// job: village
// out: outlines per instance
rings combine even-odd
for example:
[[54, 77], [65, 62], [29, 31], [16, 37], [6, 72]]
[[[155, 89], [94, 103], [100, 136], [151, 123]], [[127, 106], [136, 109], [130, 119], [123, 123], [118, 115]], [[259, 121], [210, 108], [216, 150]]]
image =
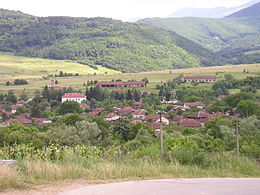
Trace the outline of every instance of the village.
[[[179, 126], [199, 129], [203, 128], [206, 122], [215, 118], [222, 116], [224, 116], [228, 119], [240, 119], [239, 114], [230, 113], [231, 111], [210, 113], [206, 110], [212, 105], [196, 101], [192, 102], [183, 102], [177, 99], [173, 98], [167, 101], [163, 98], [160, 99], [160, 104], [170, 105], [170, 109], [167, 110], [175, 113], [175, 117], [169, 116], [164, 110], [162, 115], [158, 114], [158, 111], [153, 111], [149, 113], [142, 105], [142, 98], [140, 98], [138, 102], [131, 98], [131, 104], [134, 106], [118, 107], [116, 106], [112, 108], [111, 112], [102, 107], [92, 107], [88, 104], [86, 104], [87, 98], [86, 94], [74, 92], [66, 93], [66, 88], [49, 86], [48, 89], [63, 94], [60, 99], [60, 103], [68, 101], [78, 102], [82, 110], [81, 114], [86, 114], [92, 117], [101, 117], [106, 121], [115, 121], [122, 117], [127, 117], [131, 118], [131, 123], [133, 124], [142, 123], [153, 128], [156, 132], [160, 132], [161, 124], [164, 126], [174, 123]], [[18, 108], [29, 104], [32, 99], [26, 100], [18, 100], [16, 104], [11, 105], [8, 111], [6, 110], [4, 105], [0, 105], [0, 116], [3, 121], [1, 125], [5, 126], [14, 123], [29, 125], [42, 125], [52, 123], [51, 119], [39, 117], [34, 117], [27, 113], [21, 113], [16, 111], [20, 109]], [[125, 82], [121, 81], [112, 81], [110, 82], [97, 82], [95, 86], [102, 88], [134, 88], [145, 87], [146, 83], [143, 81], [129, 81]], [[189, 76], [184, 78], [185, 83], [212, 83], [216, 81], [217, 77], [215, 76]], [[183, 116], [179, 113], [193, 110], [192, 114], [187, 116]], [[44, 110], [50, 111], [54, 108], [49, 104], [46, 104]], [[221, 102], [228, 95], [220, 95], [216, 98]], [[117, 89], [115, 93], [119, 93]]]

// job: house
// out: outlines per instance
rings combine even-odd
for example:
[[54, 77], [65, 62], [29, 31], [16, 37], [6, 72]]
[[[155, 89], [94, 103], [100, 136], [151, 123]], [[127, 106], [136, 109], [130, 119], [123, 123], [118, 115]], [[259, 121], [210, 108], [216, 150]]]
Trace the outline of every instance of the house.
[[90, 106], [86, 104], [80, 104], [80, 107], [83, 108], [84, 111], [87, 110], [91, 109], [90, 108]]
[[203, 126], [199, 121], [192, 119], [182, 119], [181, 121], [180, 119], [179, 125], [183, 126], [184, 127], [189, 127], [193, 128], [202, 127]]
[[5, 111], [5, 107], [2, 105], [0, 105], [0, 112], [4, 112]]
[[95, 108], [97, 109], [93, 109], [93, 110], [90, 114], [90, 116], [94, 116], [92, 117], [97, 116], [105, 109], [103, 108]]
[[135, 110], [132, 114], [134, 118], [144, 119], [146, 114], [148, 111], [144, 109], [137, 109], [139, 110]]
[[[144, 119], [144, 121], [149, 122], [161, 123], [160, 122], [160, 115], [158, 114], [154, 114], [152, 115], [147, 115]], [[169, 120], [167, 116], [166, 115], [162, 115], [162, 123], [165, 123], [163, 124], [168, 125], [170, 121]]]
[[219, 100], [223, 100], [228, 96], [226, 95], [220, 95], [216, 98]]
[[119, 119], [120, 117], [120, 116], [114, 113], [110, 113], [104, 116], [104, 120], [109, 121], [114, 121]]
[[209, 113], [202, 111], [200, 111], [198, 112], [187, 117], [187, 118], [196, 120], [208, 118], [210, 115]]
[[75, 101], [79, 103], [80, 103], [85, 100], [86, 100], [86, 96], [80, 93], [65, 93], [64, 97], [63, 95], [62, 98], [62, 102], [69, 101]]
[[142, 104], [141, 102], [135, 102], [134, 104], [135, 108], [141, 108]]
[[172, 108], [173, 111], [176, 112], [181, 111], [185, 111], [185, 110], [184, 106], [174, 105]]
[[20, 105], [21, 106], [27, 103], [25, 102], [27, 101], [21, 100], [19, 100], [16, 104], [16, 105]]
[[118, 113], [120, 116], [127, 116], [133, 114], [135, 111], [135, 109], [131, 107], [126, 107], [124, 108], [119, 110]]
[[33, 121], [38, 125], [42, 125], [52, 123], [52, 121], [46, 118], [32, 118], [32, 122]]
[[97, 82], [97, 86], [105, 88], [105, 87], [109, 88], [124, 87], [145, 87], [145, 81], [107, 81], [109, 82], [105, 81], [100, 81], [102, 82]]
[[206, 105], [202, 103], [198, 102], [186, 102], [185, 104], [184, 102], [184, 107], [185, 109], [189, 109], [193, 107], [198, 107], [196, 108], [202, 109], [206, 107]]
[[189, 83], [194, 82], [204, 82], [206, 83], [215, 82], [217, 78], [216, 76], [188, 76], [184, 77], [185, 82]]
[[160, 132], [161, 126], [161, 124], [160, 123], [150, 122], [146, 122], [148, 123], [143, 123], [148, 126], [149, 126], [154, 129], [156, 133]]
[[17, 112], [17, 108], [21, 107], [21, 105], [12, 105], [10, 106], [12, 110], [11, 111], [12, 113], [16, 113]]
[[13, 119], [10, 119], [3, 122], [3, 124], [7, 125], [13, 123], [15, 123], [27, 125], [32, 125], [33, 123], [33, 122], [38, 125], [49, 124], [47, 123], [52, 123], [52, 121], [46, 118], [33, 118], [28, 114], [23, 114], [19, 115], [17, 118]]

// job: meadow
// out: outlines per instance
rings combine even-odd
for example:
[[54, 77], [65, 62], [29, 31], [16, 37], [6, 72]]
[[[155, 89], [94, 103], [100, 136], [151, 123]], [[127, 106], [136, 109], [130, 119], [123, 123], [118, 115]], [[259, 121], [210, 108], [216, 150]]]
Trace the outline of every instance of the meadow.
[[[16, 56], [5, 53], [0, 53], [0, 93], [7, 93], [8, 90], [13, 90], [18, 95], [25, 89], [30, 96], [37, 90], [41, 90], [45, 86], [51, 83], [52, 79], [58, 80], [58, 84], [55, 86], [66, 87], [71, 87], [77, 90], [85, 90], [85, 86], [82, 85], [88, 81], [108, 81], [120, 79], [125, 81], [130, 80], [141, 80], [148, 77], [149, 83], [146, 88], [142, 88], [139, 90], [156, 92], [156, 85], [166, 82], [181, 74], [186, 76], [207, 75], [216, 75], [218, 79], [223, 78], [226, 73], [231, 74], [237, 79], [242, 79], [248, 76], [255, 76], [260, 75], [260, 64], [229, 65], [224, 66], [204, 67], [181, 69], [158, 71], [134, 73], [123, 73], [113, 70], [98, 66], [98, 70], [93, 69], [93, 68], [70, 61], [41, 59], [39, 58], [31, 58]], [[21, 78], [25, 79], [30, 83], [27, 85], [13, 86], [7, 86], [4, 84], [8, 81], [12, 81], [17, 78]], [[80, 76], [75, 77], [46, 77], [50, 74], [59, 74], [60, 71], [74, 74], [79, 72]], [[197, 87], [202, 87], [207, 88], [211, 86], [211, 84], [201, 84]]]

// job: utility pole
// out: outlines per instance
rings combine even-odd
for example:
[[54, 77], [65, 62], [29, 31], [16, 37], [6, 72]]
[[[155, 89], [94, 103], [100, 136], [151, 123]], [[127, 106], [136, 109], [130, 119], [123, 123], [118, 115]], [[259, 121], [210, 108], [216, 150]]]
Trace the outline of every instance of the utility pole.
[[162, 121], [162, 116], [163, 112], [159, 111], [161, 112], [158, 112], [160, 117], [160, 145], [161, 153], [161, 157], [163, 157], [164, 152], [163, 137]]
[[235, 121], [236, 127], [236, 149], [237, 157], [241, 156], [240, 155], [240, 150], [239, 135], [239, 131], [240, 125], [238, 120]]

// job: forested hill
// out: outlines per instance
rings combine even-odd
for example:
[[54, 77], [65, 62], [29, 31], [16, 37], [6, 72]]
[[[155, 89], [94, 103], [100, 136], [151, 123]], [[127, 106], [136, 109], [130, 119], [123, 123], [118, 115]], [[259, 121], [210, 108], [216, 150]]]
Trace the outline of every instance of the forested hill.
[[224, 57], [228, 57], [231, 63], [237, 64], [238, 63], [245, 63], [260, 62], [260, 56], [259, 52], [260, 48], [259, 42], [260, 42], [259, 36], [260, 30], [260, 3], [258, 3], [224, 18], [214, 19], [216, 18], [191, 18], [193, 17], [185, 18], [151, 18], [143, 19], [139, 21], [141, 23], [159, 27], [168, 30], [172, 31], [188, 39], [197, 43], [206, 48], [216, 52]]
[[176, 33], [147, 25], [138, 23], [126, 23], [116, 20], [105, 18], [83, 18], [61, 17], [35, 17], [19, 12], [0, 9], [0, 50], [6, 52], [12, 52], [18, 55], [56, 59], [68, 59], [77, 61], [90, 66], [100, 65], [125, 72], [133, 72], [168, 69], [194, 67], [202, 65], [220, 65], [225, 63], [225, 60], [212, 52], [189, 40], [184, 38]]
[[250, 16], [250, 18], [255, 17], [259, 18], [260, 16], [260, 2], [257, 3], [249, 7], [234, 13], [226, 17], [228, 18], [232, 18], [245, 17], [249, 18]]

